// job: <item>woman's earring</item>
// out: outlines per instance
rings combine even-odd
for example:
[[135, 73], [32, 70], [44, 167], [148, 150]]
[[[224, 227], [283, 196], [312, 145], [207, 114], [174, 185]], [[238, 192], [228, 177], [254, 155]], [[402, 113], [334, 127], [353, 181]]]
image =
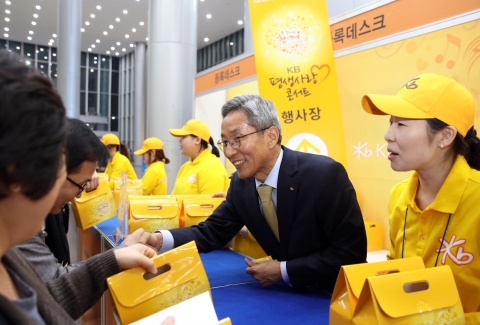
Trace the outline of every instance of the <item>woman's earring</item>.
[[443, 150], [444, 146], [443, 143], [440, 143], [440, 148], [442, 148]]
[[14, 193], [19, 193], [21, 190], [21, 185], [17, 184], [13, 184], [10, 186], [10, 190]]

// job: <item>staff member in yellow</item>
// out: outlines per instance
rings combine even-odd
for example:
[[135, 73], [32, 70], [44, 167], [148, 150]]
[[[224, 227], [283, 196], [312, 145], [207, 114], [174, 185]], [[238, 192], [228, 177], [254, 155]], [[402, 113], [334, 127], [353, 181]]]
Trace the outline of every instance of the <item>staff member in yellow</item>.
[[480, 141], [474, 128], [475, 116], [475, 105], [471, 92], [453, 79], [430, 73], [421, 75], [407, 82], [396, 96], [378, 95], [369, 94], [364, 96], [362, 102], [364, 110], [371, 114], [380, 115], [391, 115], [389, 128], [384, 137], [388, 144], [388, 158], [394, 171], [413, 171], [410, 178], [394, 186], [390, 195], [389, 211], [390, 231], [390, 248], [389, 259], [407, 258], [417, 256], [422, 257], [426, 267], [433, 267], [447, 265], [451, 268], [466, 317], [466, 324], [480, 324], [480, 285], [478, 278], [480, 271], [480, 247], [478, 237], [480, 226], [480, 211], [478, 204], [480, 197]]
[[142, 143], [142, 148], [134, 152], [135, 155], [142, 156], [145, 163], [148, 167], [145, 171], [144, 175], [142, 178], [142, 183], [143, 195], [167, 195], [167, 176], [165, 170], [165, 164], [167, 164], [171, 161], [165, 157], [163, 143], [160, 139], [153, 137], [147, 139]]
[[126, 173], [129, 180], [138, 180], [137, 176], [129, 159], [127, 147], [123, 144], [121, 144], [119, 139], [116, 135], [112, 134], [106, 134], [102, 136], [101, 141], [108, 149], [110, 156], [110, 160], [106, 168], [105, 172], [109, 177], [109, 181], [111, 189], [115, 188], [114, 187], [114, 179], [120, 177], [122, 171]]
[[[218, 158], [220, 154], [211, 137], [209, 129], [202, 121], [196, 120], [190, 120], [180, 129], [170, 129], [171, 134], [176, 137], [180, 137], [180, 148], [183, 155], [190, 157], [190, 160], [183, 165], [179, 170], [172, 194], [172, 195], [185, 194], [212, 194], [218, 192], [227, 192], [229, 185], [229, 179], [224, 166]], [[209, 143], [212, 147], [212, 153], [208, 148]]]

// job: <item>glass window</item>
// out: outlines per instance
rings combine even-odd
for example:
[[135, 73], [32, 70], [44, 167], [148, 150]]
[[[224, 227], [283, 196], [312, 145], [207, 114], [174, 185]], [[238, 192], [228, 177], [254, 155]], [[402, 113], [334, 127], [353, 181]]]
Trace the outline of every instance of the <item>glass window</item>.
[[8, 49], [15, 53], [21, 54], [21, 44], [20, 42], [10, 41], [9, 41], [8, 45]]
[[57, 49], [55, 48], [51, 48], [51, 62], [57, 62]]
[[97, 85], [98, 75], [98, 71], [97, 69], [89, 68], [88, 71], [88, 90], [91, 91], [97, 92]]
[[114, 116], [118, 118], [118, 95], [111, 95], [111, 114], [112, 118]]
[[104, 93], [108, 93], [109, 91], [109, 71], [103, 70], [101, 70], [100, 73], [100, 92]]
[[49, 52], [49, 48], [45, 46], [37, 46], [37, 60], [42, 61], [48, 61]]
[[114, 57], [110, 58], [112, 59], [112, 70], [118, 71], [119, 69], [119, 63], [120, 61], [118, 57]]
[[88, 61], [89, 67], [98, 68], [99, 55], [98, 54], [94, 54], [90, 53], [89, 56], [89, 63]]
[[112, 118], [110, 124], [111, 131], [116, 132], [118, 132], [118, 117], [112, 116]]
[[85, 91], [86, 89], [86, 68], [81, 68], [80, 79], [80, 90]]
[[89, 123], [87, 124], [86, 124], [91, 130], [98, 131], [108, 131], [108, 124], [93, 123]]
[[50, 78], [56, 87], [57, 75], [57, 64], [50, 64]]
[[48, 63], [42, 62], [37, 62], [37, 69], [41, 71], [44, 75], [48, 77], [49, 75]]
[[89, 93], [88, 96], [88, 115], [92, 116], [96, 116], [97, 114], [97, 94], [95, 93]]
[[100, 60], [101, 68], [104, 69], [110, 69], [110, 57], [108, 56], [101, 55], [101, 62]]
[[80, 92], [80, 115], [86, 115], [85, 110], [86, 112], [85, 107], [85, 99], [86, 93], [84, 92]]
[[6, 40], [2, 39], [0, 39], [0, 48], [2, 49], [7, 47], [7, 45]]
[[120, 93], [119, 92], [119, 73], [117, 72], [112, 72], [111, 87], [111, 93], [116, 94]]
[[24, 43], [23, 46], [23, 55], [28, 58], [30, 58], [33, 60], [35, 57], [35, 46], [34, 44]]
[[108, 116], [108, 105], [109, 95], [107, 94], [100, 94], [100, 116]]
[[81, 52], [81, 66], [86, 66], [86, 57], [87, 57], [85, 52]]

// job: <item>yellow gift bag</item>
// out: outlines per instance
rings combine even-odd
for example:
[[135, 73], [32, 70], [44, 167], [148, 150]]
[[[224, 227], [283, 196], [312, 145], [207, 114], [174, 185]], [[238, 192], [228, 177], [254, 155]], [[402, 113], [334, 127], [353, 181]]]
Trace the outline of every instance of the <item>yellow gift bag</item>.
[[367, 278], [371, 276], [380, 276], [425, 268], [423, 261], [421, 257], [414, 257], [412, 258], [398, 259], [373, 263], [366, 263], [342, 266], [339, 273], [332, 296], [330, 306], [330, 324], [339, 325], [353, 324], [352, 318], [362, 289]]
[[[137, 180], [127, 180], [127, 197], [131, 196], [132, 195], [143, 195], [142, 182], [141, 178]], [[114, 181], [114, 196], [116, 205], [118, 208], [120, 194], [121, 180], [120, 178], [116, 178]]]
[[232, 249], [237, 252], [255, 259], [261, 258], [267, 256], [267, 255], [260, 245], [252, 235], [251, 235], [249, 231], [246, 235], [241, 234], [237, 234], [233, 239], [232, 244]]
[[352, 322], [358, 325], [384, 325], [388, 324], [403, 325], [465, 325], [465, 317], [453, 275], [449, 266], [436, 267], [381, 276], [368, 277], [361, 292]]
[[231, 318], [226, 317], [228, 318], [223, 319], [219, 321], [218, 325], [232, 325], [232, 323], [230, 319]]
[[130, 234], [131, 233], [140, 228], [146, 229], [144, 230], [152, 233], [157, 230], [179, 228], [179, 219], [180, 211], [177, 202], [174, 198], [165, 198], [161, 199], [153, 198], [146, 196], [141, 199], [136, 197], [130, 201], [130, 216], [128, 222]]
[[211, 194], [186, 194], [182, 195], [172, 195], [171, 197], [175, 198], [181, 210], [179, 224], [180, 222], [180, 227], [184, 227], [184, 220], [183, 201], [185, 199], [196, 199], [203, 198], [208, 199], [206, 198], [211, 198]]
[[72, 201], [72, 208], [75, 218], [77, 226], [78, 227], [84, 230], [90, 227], [113, 217], [116, 215], [116, 207], [113, 195], [109, 185], [107, 174], [99, 173], [99, 186], [94, 190], [89, 192], [83, 191], [80, 198], [74, 198]]
[[200, 198], [192, 199], [183, 199], [183, 207], [182, 209], [183, 213], [184, 227], [188, 227], [190, 226], [199, 224], [201, 222], [206, 220], [213, 212], [224, 200], [223, 198]]
[[381, 225], [380, 222], [371, 221], [367, 220], [364, 220], [365, 228], [366, 228], [367, 242], [367, 250], [368, 252], [380, 250], [383, 250], [384, 243], [384, 239], [383, 230]]
[[129, 324], [183, 301], [210, 290], [209, 282], [196, 247], [193, 241], [153, 258], [154, 264], [158, 271], [157, 275], [147, 274], [143, 268], [138, 267], [122, 272], [107, 279], [108, 284], [117, 312], [122, 324]]

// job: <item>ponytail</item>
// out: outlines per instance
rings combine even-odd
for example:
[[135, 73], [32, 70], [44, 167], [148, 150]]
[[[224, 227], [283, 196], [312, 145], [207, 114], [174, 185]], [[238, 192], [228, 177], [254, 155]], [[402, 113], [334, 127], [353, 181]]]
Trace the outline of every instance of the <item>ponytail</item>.
[[476, 130], [472, 127], [466, 134], [465, 138], [458, 134], [455, 140], [455, 145], [459, 147], [459, 154], [463, 155], [470, 167], [477, 170], [480, 170], [480, 140], [477, 136]]
[[121, 143], [119, 147], [120, 150], [119, 150], [121, 154], [125, 156], [130, 160], [130, 157], [128, 148], [125, 144]]
[[218, 148], [214, 145], [214, 142], [212, 137], [210, 137], [209, 140], [209, 144], [210, 144], [212, 148], [212, 152], [216, 157], [220, 157], [220, 153]]

